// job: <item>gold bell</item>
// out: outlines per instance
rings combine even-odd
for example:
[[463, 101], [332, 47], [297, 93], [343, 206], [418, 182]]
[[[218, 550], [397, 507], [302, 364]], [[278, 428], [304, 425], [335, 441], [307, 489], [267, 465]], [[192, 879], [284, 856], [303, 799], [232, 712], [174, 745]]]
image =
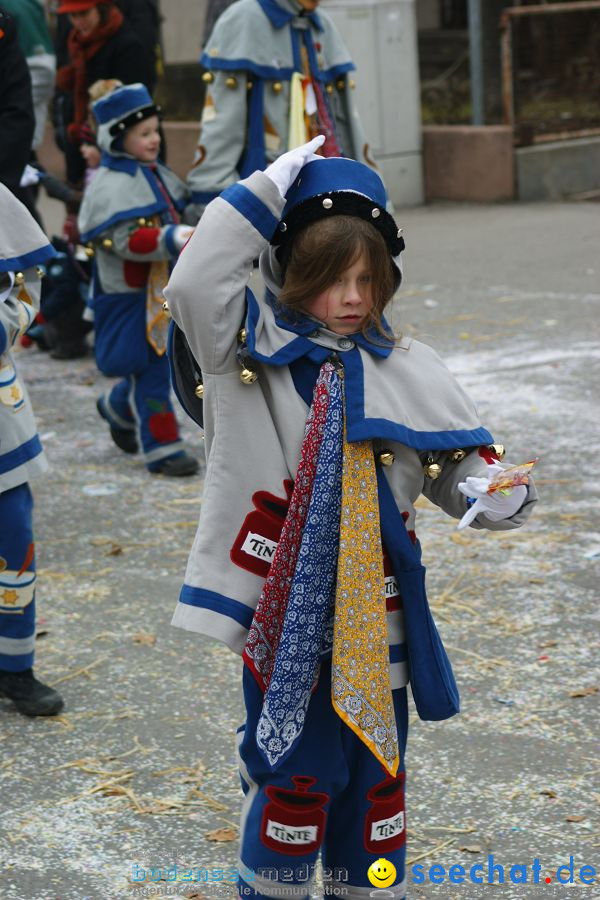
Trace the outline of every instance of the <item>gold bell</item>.
[[147, 222], [145, 218], [142, 217], [137, 219], [137, 225], [140, 227], [145, 227], [147, 226]]
[[506, 453], [505, 447], [503, 444], [493, 443], [495, 444], [488, 445], [488, 449], [500, 460], [502, 460]]
[[250, 385], [254, 383], [258, 379], [258, 375], [256, 371], [244, 367], [240, 373], [240, 380], [245, 384]]
[[239, 342], [243, 344], [246, 342], [247, 338], [247, 332], [245, 328], [241, 328], [239, 332], [237, 337], [238, 341]]
[[203, 399], [204, 393], [204, 385], [202, 384], [198, 384], [195, 388], [194, 390], [195, 396], [199, 399]]
[[162, 305], [162, 307], [163, 311], [168, 318], [171, 318], [171, 315], [169, 306], [168, 301], [165, 300]]
[[337, 80], [336, 85], [337, 89], [340, 91], [344, 89], [346, 85], [345, 78], [341, 78]]
[[113, 241], [109, 238], [106, 238], [102, 240], [102, 245], [103, 249], [108, 250], [112, 249], [113, 245]]
[[275, 94], [277, 94], [281, 93], [283, 87], [281, 82], [278, 81], [274, 81], [272, 85], [272, 89]]
[[348, 84], [349, 88], [351, 89], [355, 89], [356, 85], [356, 83], [353, 79], [349, 79]]
[[450, 457], [453, 463], [457, 463], [461, 462], [465, 458], [467, 454], [464, 449], [457, 449], [451, 452]]
[[19, 271], [15, 273], [14, 283], [17, 285], [20, 285], [24, 284], [25, 280], [25, 276], [23, 272]]
[[429, 463], [424, 466], [424, 473], [426, 477], [432, 480], [438, 479], [442, 472], [442, 466], [437, 463]]
[[214, 80], [214, 76], [212, 72], [208, 71], [202, 74], [202, 81], [207, 84], [211, 84]]
[[326, 92], [331, 95], [332, 94], [333, 94], [334, 89], [332, 84], [327, 84], [326, 87]]
[[42, 266], [37, 266], [36, 269], [36, 274], [39, 279], [43, 278], [45, 274], [45, 270]]
[[395, 459], [395, 455], [392, 451], [384, 450], [379, 453], [378, 458], [380, 463], [384, 466], [390, 466], [394, 463]]
[[227, 88], [231, 89], [235, 89], [236, 88], [238, 83], [237, 79], [233, 76], [228, 76], [225, 80], [225, 84]]
[[95, 254], [95, 250], [94, 249], [93, 244], [89, 243], [85, 245], [84, 250], [85, 253], [88, 258], [93, 258]]
[[251, 90], [253, 86], [253, 82], [252, 80], [248, 80], [246, 83], [246, 86], [247, 90]]

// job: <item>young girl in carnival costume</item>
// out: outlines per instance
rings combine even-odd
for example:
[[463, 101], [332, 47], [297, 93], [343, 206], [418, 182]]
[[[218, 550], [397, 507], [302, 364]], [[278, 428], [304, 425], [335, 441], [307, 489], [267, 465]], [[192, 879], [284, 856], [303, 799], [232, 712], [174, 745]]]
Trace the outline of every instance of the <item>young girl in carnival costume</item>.
[[95, 266], [91, 302], [94, 312], [96, 361], [100, 370], [107, 375], [122, 377], [109, 394], [98, 399], [98, 412], [109, 423], [112, 439], [124, 452], [135, 453], [141, 443], [147, 468], [154, 473], [175, 476], [193, 475], [198, 469], [197, 459], [184, 452], [171, 402], [168, 363], [165, 355], [168, 321], [161, 294], [169, 276], [169, 261], [176, 258], [192, 230], [179, 224], [179, 211], [187, 198], [184, 184], [166, 167], [157, 161], [160, 145], [158, 110], [142, 83], [120, 87], [92, 104], [98, 124], [97, 142], [103, 154], [98, 172], [86, 191], [79, 216], [80, 239], [95, 249]]
[[[165, 293], [175, 323], [183, 332], [203, 378], [194, 391], [202, 395], [207, 467], [200, 523], [173, 624], [219, 639], [245, 658], [243, 685], [248, 721], [238, 732], [241, 776], [245, 793], [241, 825], [239, 896], [307, 898], [307, 875], [322, 850], [327, 892], [362, 900], [374, 889], [366, 871], [381, 857], [395, 866], [395, 876], [381, 884], [394, 899], [405, 897], [404, 753], [407, 730], [406, 685], [409, 681], [420, 717], [442, 719], [458, 712], [458, 697], [451, 669], [427, 605], [415, 525], [415, 502], [421, 493], [452, 516], [475, 528], [514, 529], [526, 521], [536, 497], [533, 484], [515, 486], [510, 493], [486, 492], [500, 469], [490, 433], [480, 424], [473, 405], [431, 347], [408, 338], [395, 339], [382, 313], [400, 282], [401, 233], [386, 209], [386, 195], [377, 173], [351, 159], [313, 157], [319, 137], [230, 188], [210, 204], [176, 266]], [[256, 256], [273, 301], [260, 301], [246, 286]], [[181, 388], [182, 371], [174, 357], [175, 376]]]
[[37, 314], [40, 298], [40, 280], [44, 273], [44, 267], [57, 253], [27, 209], [4, 185], [0, 183], [0, 695], [12, 700], [19, 712], [29, 716], [57, 714], [64, 705], [59, 693], [37, 680], [33, 672], [36, 619], [35, 585], [36, 581], [32, 518], [33, 504], [29, 480], [47, 471], [48, 466], [38, 434], [34, 416], [25, 386], [17, 375], [12, 349], [18, 337], [26, 332]]

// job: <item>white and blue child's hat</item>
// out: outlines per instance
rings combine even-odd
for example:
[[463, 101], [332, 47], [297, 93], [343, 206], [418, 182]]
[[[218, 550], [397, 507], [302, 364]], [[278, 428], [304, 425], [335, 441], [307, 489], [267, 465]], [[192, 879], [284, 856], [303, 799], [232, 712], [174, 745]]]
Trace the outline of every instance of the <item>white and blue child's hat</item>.
[[113, 154], [123, 155], [122, 139], [126, 129], [152, 116], [160, 114], [160, 107], [155, 104], [146, 86], [141, 83], [135, 83], [117, 88], [99, 99], [91, 106], [98, 125], [97, 143], [100, 148], [106, 152]]
[[295, 237], [302, 229], [316, 221], [338, 215], [357, 216], [373, 225], [383, 237], [389, 250], [396, 277], [396, 289], [401, 281], [400, 254], [405, 247], [401, 229], [387, 210], [387, 195], [381, 178], [373, 169], [355, 160], [339, 157], [313, 159], [305, 164], [286, 194], [286, 202], [281, 219], [271, 240], [280, 269], [285, 272]]

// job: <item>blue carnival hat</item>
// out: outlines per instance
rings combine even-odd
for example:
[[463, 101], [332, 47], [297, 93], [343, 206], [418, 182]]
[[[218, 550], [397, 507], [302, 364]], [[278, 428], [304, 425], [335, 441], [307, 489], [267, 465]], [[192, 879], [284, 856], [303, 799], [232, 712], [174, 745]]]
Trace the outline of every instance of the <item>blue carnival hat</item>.
[[405, 247], [402, 232], [387, 209], [387, 195], [382, 180], [375, 171], [362, 163], [348, 158], [332, 157], [314, 159], [304, 166], [286, 194], [286, 202], [281, 219], [270, 242], [277, 248], [276, 255], [281, 267], [285, 270], [294, 239], [299, 232], [308, 225], [319, 220], [336, 215], [358, 216], [373, 225], [383, 236], [395, 266], [399, 269], [396, 259]]
[[118, 148], [115, 144], [128, 128], [154, 115], [159, 115], [160, 107], [155, 104], [146, 86], [141, 83], [135, 83], [117, 88], [94, 102], [92, 108], [93, 112], [98, 124], [98, 145], [104, 150], [111, 152]]

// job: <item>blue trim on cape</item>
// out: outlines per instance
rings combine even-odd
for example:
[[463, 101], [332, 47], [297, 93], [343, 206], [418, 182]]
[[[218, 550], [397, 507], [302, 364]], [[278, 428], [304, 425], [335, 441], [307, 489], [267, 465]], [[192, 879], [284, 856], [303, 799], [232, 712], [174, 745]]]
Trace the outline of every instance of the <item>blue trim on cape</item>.
[[431, 431], [416, 431], [406, 426], [384, 418], [366, 418], [364, 412], [364, 373], [359, 350], [356, 348], [344, 353], [342, 358], [347, 386], [345, 393], [346, 403], [346, 421], [348, 438], [351, 442], [379, 438], [390, 439], [419, 451], [430, 450], [445, 450], [462, 447], [493, 443], [493, 437], [485, 428]]
[[100, 162], [100, 166], [133, 176], [141, 166], [140, 162], [136, 159], [124, 156], [117, 157], [103, 150]]
[[[285, 10], [273, 0], [257, 0], [263, 11], [273, 26], [274, 27], [280, 29], [300, 15], [300, 11], [297, 13]], [[315, 12], [311, 12], [303, 16], [310, 20], [317, 30], [322, 31], [324, 30], [320, 16]]]
[[[392, 440], [419, 451], [444, 450], [493, 443], [492, 434], [484, 428], [432, 431], [416, 431], [406, 426], [384, 418], [366, 418], [364, 411], [364, 375], [359, 346], [375, 356], [388, 357], [394, 347], [370, 343], [361, 333], [349, 336], [357, 346], [339, 354], [344, 367], [347, 387], [345, 392], [347, 432], [349, 441], [380, 439]], [[246, 325], [248, 351], [252, 359], [271, 365], [282, 366], [298, 362], [304, 357], [319, 365], [335, 352], [335, 348], [328, 348], [317, 345], [307, 337], [318, 325], [303, 317], [299, 317], [297, 323], [278, 321], [279, 326], [299, 335], [269, 357], [256, 350], [256, 328], [259, 316], [259, 306], [251, 290], [246, 288], [247, 312]], [[305, 373], [300, 366], [295, 366], [292, 375], [296, 389], [306, 403], [311, 375], [310, 369]]]
[[245, 217], [248, 221], [266, 240], [270, 240], [278, 225], [278, 220], [264, 203], [253, 193], [241, 184], [237, 183], [225, 189], [221, 194], [221, 198], [226, 201]]
[[17, 468], [39, 455], [44, 451], [38, 434], [36, 434], [17, 448], [0, 455], [0, 474], [4, 474]]
[[[270, 80], [289, 81], [294, 73], [298, 70], [294, 67], [287, 67], [264, 66], [250, 59], [242, 57], [234, 59], [226, 59], [222, 57], [211, 57], [204, 52], [199, 61], [208, 71], [243, 71], [250, 72], [260, 78]], [[325, 82], [331, 82], [340, 75], [355, 70], [355, 65], [348, 61], [315, 73], [319, 80]]]
[[2, 322], [0, 322], [0, 357], [4, 353], [8, 345], [8, 338], [6, 330]]
[[228, 617], [234, 620], [247, 629], [251, 626], [254, 610], [238, 601], [208, 590], [184, 584], [181, 589], [178, 602], [199, 608], [204, 608]]
[[36, 265], [43, 264], [48, 260], [58, 255], [54, 247], [49, 243], [43, 246], [24, 254], [14, 257], [0, 258], [0, 272], [22, 271]]
[[264, 170], [267, 165], [264, 125], [264, 79], [258, 77], [253, 83], [249, 98], [248, 109], [248, 123], [247, 134], [243, 153], [238, 164], [238, 170], [241, 180], [257, 170]]
[[[129, 161], [121, 158], [109, 157], [117, 162], [132, 162], [141, 169], [157, 201], [144, 206], [130, 208], [120, 211], [93, 228], [81, 234], [81, 241], [85, 243], [93, 239], [119, 222], [139, 217], [167, 212], [169, 207], [156, 182], [160, 176], [149, 171], [147, 167], [142, 165], [136, 161]], [[181, 210], [187, 201], [183, 198], [179, 199], [170, 198], [176, 209]], [[126, 172], [126, 168], [120, 169], [116, 166], [106, 166], [106, 168]], [[130, 172], [126, 174], [134, 174]]]

